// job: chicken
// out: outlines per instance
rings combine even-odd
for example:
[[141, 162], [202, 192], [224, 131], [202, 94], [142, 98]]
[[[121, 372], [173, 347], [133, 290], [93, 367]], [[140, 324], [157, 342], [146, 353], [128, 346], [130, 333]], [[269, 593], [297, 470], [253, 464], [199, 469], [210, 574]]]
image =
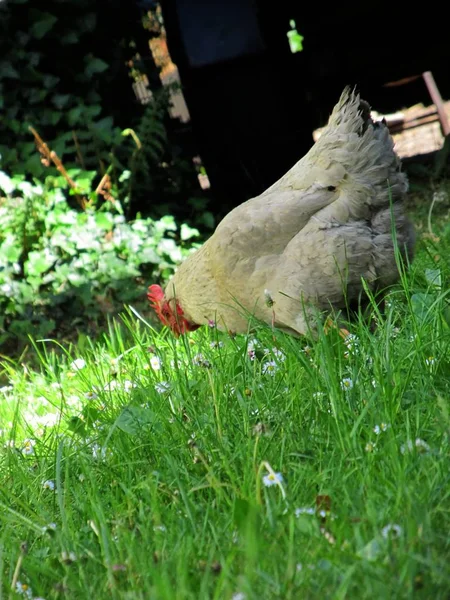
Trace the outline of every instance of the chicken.
[[265, 192], [233, 209], [220, 223], [206, 243], [181, 264], [163, 292], [159, 285], [150, 285], [147, 296], [163, 324], [169, 326], [177, 336], [213, 321], [219, 328], [238, 333], [248, 331], [251, 316], [293, 335], [315, 334], [318, 326], [317, 316], [331, 310], [344, 310], [364, 298], [364, 285], [375, 294], [398, 280], [399, 276], [394, 243], [405, 260], [412, 261], [415, 240], [414, 229], [404, 213], [403, 204], [408, 186], [386, 124], [372, 121], [369, 105], [355, 92], [346, 87], [320, 137], [307, 154]]

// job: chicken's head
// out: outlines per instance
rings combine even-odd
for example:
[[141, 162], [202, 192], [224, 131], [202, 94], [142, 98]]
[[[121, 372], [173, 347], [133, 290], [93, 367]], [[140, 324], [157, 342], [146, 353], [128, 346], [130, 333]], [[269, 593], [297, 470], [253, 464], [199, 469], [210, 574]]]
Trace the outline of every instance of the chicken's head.
[[191, 322], [184, 317], [184, 312], [179, 303], [175, 298], [168, 301], [165, 297], [163, 290], [159, 285], [154, 284], [148, 287], [147, 297], [151, 306], [155, 311], [158, 317], [163, 324], [171, 328], [176, 337], [189, 331], [193, 331], [201, 326]]

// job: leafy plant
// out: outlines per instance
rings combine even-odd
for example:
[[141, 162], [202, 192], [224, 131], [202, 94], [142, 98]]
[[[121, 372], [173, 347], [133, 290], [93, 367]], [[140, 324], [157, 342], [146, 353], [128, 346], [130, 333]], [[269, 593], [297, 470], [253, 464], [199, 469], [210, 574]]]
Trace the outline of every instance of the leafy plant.
[[[49, 176], [42, 182], [29, 183], [21, 176], [10, 177], [4, 172], [0, 172], [0, 190], [5, 194], [0, 200], [0, 345], [6, 343], [22, 344], [29, 336], [42, 337], [51, 333], [63, 336], [72, 334], [75, 327], [80, 330], [100, 326], [107, 316], [121, 309], [124, 303], [145, 302], [145, 290], [150, 280], [167, 278], [192, 247], [198, 231], [184, 224], [179, 227], [172, 216], [164, 216], [158, 220], [138, 218], [127, 223], [115, 188], [110, 190], [107, 201], [97, 207], [97, 195], [91, 186], [96, 172], [72, 169], [67, 172], [72, 180], [76, 180], [77, 190], [70, 189], [69, 200], [65, 199], [70, 185], [63, 176]], [[84, 211], [70, 201], [77, 191], [88, 199]]]

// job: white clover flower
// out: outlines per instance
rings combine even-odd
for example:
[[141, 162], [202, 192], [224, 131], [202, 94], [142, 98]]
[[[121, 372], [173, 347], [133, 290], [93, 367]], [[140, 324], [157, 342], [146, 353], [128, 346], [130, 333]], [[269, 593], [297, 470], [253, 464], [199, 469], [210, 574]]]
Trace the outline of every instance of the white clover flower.
[[170, 391], [171, 389], [171, 384], [166, 381], [162, 381], [155, 384], [155, 390], [160, 394], [162, 394]]
[[51, 491], [54, 491], [56, 487], [55, 481], [51, 480], [47, 480], [42, 483], [44, 489], [47, 489]]
[[85, 368], [86, 364], [86, 362], [84, 359], [80, 358], [79, 358], [75, 360], [70, 364], [70, 369], [74, 371], [77, 371], [82, 369]]
[[16, 582], [15, 591], [16, 593], [30, 599], [33, 598], [32, 588], [28, 585], [19, 581]]
[[264, 484], [266, 487], [270, 487], [274, 485], [278, 485], [282, 483], [283, 481], [283, 477], [281, 473], [277, 473], [273, 472], [266, 475], [264, 475], [262, 479]]
[[25, 455], [33, 455], [34, 453], [34, 447], [36, 443], [36, 441], [32, 439], [27, 439], [23, 441], [22, 453]]
[[340, 383], [341, 387], [344, 391], [347, 391], [352, 389], [354, 384], [351, 378], [343, 378]]
[[313, 515], [316, 513], [315, 512], [314, 508], [310, 507], [300, 507], [295, 509], [295, 515], [297, 518], [301, 516], [299, 515], [305, 514], [309, 515]]
[[402, 534], [402, 528], [397, 524], [387, 524], [381, 531], [382, 536], [386, 539], [391, 538], [397, 538], [401, 536]]
[[161, 360], [156, 356], [152, 356], [150, 360], [150, 364], [152, 369], [156, 371], [161, 369]]
[[262, 373], [264, 374], [268, 374], [272, 376], [274, 376], [278, 369], [278, 364], [274, 361], [266, 361], [262, 366]]

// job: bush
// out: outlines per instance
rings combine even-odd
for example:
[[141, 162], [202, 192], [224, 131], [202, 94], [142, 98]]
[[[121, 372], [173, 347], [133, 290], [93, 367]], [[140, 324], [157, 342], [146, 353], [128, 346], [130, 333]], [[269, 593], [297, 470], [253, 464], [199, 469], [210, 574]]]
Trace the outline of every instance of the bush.
[[[194, 241], [199, 231], [183, 224], [179, 227], [172, 216], [165, 216], [158, 220], [137, 218], [133, 221], [126, 222], [120, 201], [114, 198], [116, 190], [111, 189], [105, 202], [98, 206], [98, 196], [91, 186], [96, 173], [73, 169], [67, 173], [76, 183], [77, 189], [71, 189], [63, 176], [47, 176], [44, 181], [27, 182], [23, 176], [9, 176], [0, 170], [0, 346], [20, 348], [29, 336], [40, 338], [51, 334], [60, 338], [71, 337], [75, 331], [92, 329], [102, 325], [107, 316], [120, 310], [124, 303], [139, 302], [145, 303], [145, 291], [150, 281], [164, 280], [173, 273], [176, 266], [196, 245]], [[83, 195], [85, 209], [80, 209], [76, 204], [76, 194]]]

